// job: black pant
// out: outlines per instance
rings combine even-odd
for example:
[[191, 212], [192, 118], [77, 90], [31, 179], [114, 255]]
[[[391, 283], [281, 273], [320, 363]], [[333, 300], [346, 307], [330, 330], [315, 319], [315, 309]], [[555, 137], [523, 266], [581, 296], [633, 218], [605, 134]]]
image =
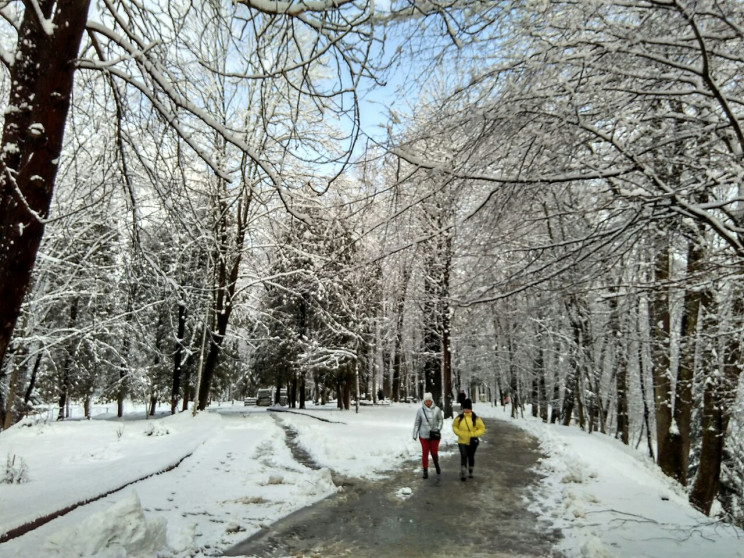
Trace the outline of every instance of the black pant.
[[477, 447], [473, 445], [469, 444], [458, 444], [459, 449], [461, 458], [461, 467], [467, 467], [474, 468], [474, 457]]

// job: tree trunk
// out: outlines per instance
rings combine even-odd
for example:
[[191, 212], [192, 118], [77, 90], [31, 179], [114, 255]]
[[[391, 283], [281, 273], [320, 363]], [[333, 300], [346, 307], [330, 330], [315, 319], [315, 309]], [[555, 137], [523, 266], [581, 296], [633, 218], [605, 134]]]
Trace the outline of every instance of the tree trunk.
[[709, 514], [711, 507], [719, 488], [720, 480], [720, 471], [723, 455], [725, 428], [725, 420], [721, 405], [721, 396], [722, 386], [718, 377], [714, 375], [707, 380], [705, 387], [703, 405], [702, 443], [700, 461], [693, 487], [689, 497], [691, 504], [704, 513]]
[[[58, 420], [62, 420], [66, 418], [67, 408], [70, 386], [70, 369], [73, 358], [74, 349], [73, 348], [73, 341], [69, 341], [69, 348], [65, 353], [61, 370], [62, 374], [59, 387], [59, 401]], [[71, 302], [68, 325], [68, 329], [72, 330], [76, 326], [79, 300], [76, 296]]]
[[38, 2], [45, 19], [52, 19], [51, 34], [41, 24], [39, 14], [27, 3], [20, 26], [14, 61], [10, 68], [8, 83], [14, 84], [10, 87], [0, 147], [0, 236], [3, 240], [0, 246], [0, 324], [0, 364], [7, 352], [31, 276], [53, 193], [73, 87], [76, 58], [87, 19], [90, 0], [69, 0], [65, 2]]
[[[5, 420], [7, 402], [6, 397], [7, 393], [4, 387], [6, 383], [6, 378], [8, 374], [5, 369], [2, 362], [0, 362], [0, 425], [4, 424]], [[13, 352], [10, 350], [6, 354], [6, 358]]]
[[[24, 416], [22, 411], [25, 407], [25, 402], [21, 399], [20, 394], [25, 384], [27, 374], [28, 344], [24, 343], [13, 347], [8, 353], [8, 362], [11, 369], [11, 375], [7, 390], [4, 408], [4, 413], [0, 422], [0, 426], [6, 429], [17, 422]], [[25, 333], [27, 329], [29, 315], [25, 312], [21, 331]], [[39, 359], [37, 356], [35, 367], [38, 367]], [[2, 383], [0, 380], [0, 391], [2, 391]]]
[[291, 383], [291, 387], [289, 395], [289, 406], [294, 409], [297, 408], [297, 401], [298, 379], [296, 372], [292, 377]]
[[540, 333], [540, 325], [538, 324], [534, 334], [535, 346], [534, 350], [536, 353], [532, 361], [533, 368], [532, 370], [531, 393], [531, 412], [533, 419], [542, 414], [542, 393], [544, 389], [544, 365], [542, 347], [542, 341]]
[[192, 396], [192, 387], [188, 379], [185, 384], [183, 389], [182, 406], [182, 412], [188, 411], [189, 402]]
[[92, 418], [91, 412], [92, 410], [92, 394], [88, 393], [85, 397], [84, 402], [84, 417], [89, 420]]
[[[554, 370], [552, 374], [553, 380], [553, 391], [551, 401], [550, 423], [554, 424], [560, 421], [561, 415], [560, 387], [558, 366], [553, 358]], [[560, 341], [556, 340], [555, 343], [555, 354], [557, 355], [561, 354]]]
[[[248, 211], [252, 200], [251, 189], [243, 183], [245, 197], [241, 197], [238, 202], [235, 234], [231, 243], [230, 241], [225, 220], [229, 212], [223, 201], [220, 205], [220, 242], [216, 262], [216, 297], [212, 313], [216, 320], [216, 330], [211, 336], [210, 349], [202, 373], [198, 396], [198, 410], [204, 410], [208, 404], [210, 399], [211, 383], [216, 369], [222, 345], [233, 308], [234, 297], [238, 278], [248, 218]], [[231, 247], [235, 251], [230, 253]]]
[[43, 355], [40, 349], [34, 362], [34, 364], [29, 382], [24, 397], [24, 403], [28, 406], [35, 385]]
[[393, 401], [398, 402], [400, 398], [401, 370], [402, 336], [406, 295], [410, 274], [410, 266], [406, 264], [403, 268], [403, 274], [401, 280], [400, 290], [397, 296], [396, 310], [397, 312], [396, 329], [393, 339], [392, 360], [393, 359], [391, 395], [390, 396]]
[[509, 386], [509, 390], [512, 407], [511, 408], [511, 417], [516, 419], [522, 405], [520, 387], [518, 380], [514, 352], [514, 347], [511, 332], [507, 332], [507, 341], [506, 345], [508, 353]]
[[439, 336], [439, 331], [437, 315], [437, 306], [434, 299], [436, 291], [428, 280], [425, 291], [426, 289], [426, 299], [424, 303], [424, 334], [423, 338], [424, 348], [423, 362], [424, 386], [425, 391], [433, 394], [435, 401], [439, 401], [442, 389], [441, 382], [441, 340]]
[[616, 407], [616, 416], [617, 424], [616, 435], [625, 445], [629, 445], [628, 398], [628, 368], [629, 364], [627, 339], [620, 325], [620, 320], [618, 298], [618, 292], [616, 288], [611, 288], [610, 291], [612, 295], [609, 299], [610, 312], [609, 325], [609, 331], [611, 339], [613, 359], [612, 366], [615, 371]]
[[68, 393], [66, 389], [64, 389], [59, 393], [58, 404], [58, 413], [57, 420], [63, 420], [68, 417], [66, 417], [67, 402]]
[[171, 397], [171, 414], [175, 414], [177, 410], [181, 380], [183, 352], [183, 344], [185, 332], [187, 311], [184, 303], [179, 301], [178, 310], [178, 320], [176, 346], [174, 353], [174, 360], [173, 379]]
[[620, 351], [626, 355], [617, 362], [617, 372], [615, 382], [617, 401], [616, 417], [617, 423], [616, 435], [625, 445], [629, 445], [630, 441], [629, 434], [630, 434], [628, 408], [628, 370], [627, 347]]
[[[453, 407], [453, 396], [451, 356], [451, 345], [449, 320], [446, 316], [443, 321], [442, 338], [442, 362], [443, 390], [444, 418], [451, 418], [454, 416]], [[445, 314], [449, 312], [449, 309], [445, 309]]]
[[649, 325], [651, 348], [651, 372], [652, 372], [656, 422], [657, 462], [664, 473], [673, 478], [677, 468], [670, 443], [673, 428], [672, 417], [672, 390], [670, 352], [670, 318], [667, 282], [669, 278], [670, 266], [669, 240], [665, 237], [658, 242], [654, 265], [655, 291], [650, 295], [649, 306]]
[[582, 393], [581, 374], [577, 373], [575, 376], [576, 385], [575, 383], [575, 402], [577, 410], [577, 417], [579, 426], [582, 430], [586, 430], [586, 419], [584, 406], [583, 402]]
[[[679, 369], [675, 389], [674, 420], [676, 427], [670, 434], [669, 441], [670, 455], [667, 461], [671, 469], [669, 474], [683, 485], [687, 485], [687, 474], [689, 458], [692, 412], [693, 404], [692, 397], [695, 369], [695, 359], [700, 317], [710, 305], [712, 296], [707, 288], [688, 288], [685, 292], [683, 308], [683, 315], [681, 320]], [[693, 239], [688, 242], [687, 275], [692, 278], [701, 270], [705, 250]], [[700, 235], [704, 232], [699, 230]]]
[[568, 427], [571, 423], [577, 388], [577, 376], [578, 376], [575, 365], [575, 356], [573, 356], [576, 348], [572, 347], [570, 348], [569, 367], [565, 382], [565, 387], [562, 407], [561, 412], [561, 424]]
[[[708, 514], [720, 487], [720, 475], [724, 449], [729, 420], [736, 401], [742, 367], [741, 334], [735, 333], [728, 336], [724, 348], [722, 375], [715, 370], [709, 370], [705, 383], [705, 389], [703, 399], [703, 428], [700, 462], [690, 495], [690, 502], [704, 513]], [[741, 332], [741, 317], [744, 310], [744, 300], [739, 292], [737, 293], [732, 313], [735, 321], [733, 331]], [[705, 326], [706, 333], [711, 333]]]
[[352, 387], [352, 376], [349, 371], [345, 371], [344, 374], [343, 397], [344, 410], [349, 410], [350, 406]]
[[386, 345], [382, 350], [382, 388], [383, 396], [387, 398], [391, 398], [392, 388], [391, 365], [391, 355]]
[[[221, 348], [221, 344], [224, 339], [224, 331], [227, 325], [228, 315], [217, 315], [218, 326], [218, 331], [214, 332], [208, 332], [209, 342], [209, 349], [203, 367], [201, 380], [199, 384], [198, 394], [196, 394], [197, 400], [197, 410], [203, 410], [209, 405], [212, 379], [219, 359]], [[220, 326], [223, 325], [224, 329]]]
[[402, 341], [401, 337], [402, 333], [404, 313], [403, 315], [404, 298], [400, 297], [398, 305], [398, 314], [396, 328], [396, 332], [393, 339], [392, 358], [392, 382], [390, 398], [395, 402], [399, 402], [400, 398], [400, 390]]
[[538, 388], [538, 396], [539, 416], [544, 423], [548, 423], [548, 401], [546, 379], [546, 373], [544, 359], [544, 349], [542, 343], [542, 339], [539, 339], [537, 371], [539, 375]]
[[306, 373], [303, 372], [301, 375], [300, 380], [299, 409], [306, 409]]
[[122, 361], [119, 368], [119, 379], [117, 393], [117, 415], [119, 418], [123, 417], [124, 409], [124, 402], [129, 394], [130, 380], [129, 355], [132, 344], [132, 339], [129, 333], [132, 329], [131, 325], [134, 319], [134, 313], [135, 301], [138, 293], [139, 285], [134, 282], [130, 282], [127, 296], [125, 318], [125, 333], [122, 341], [121, 356]]
[[451, 418], [454, 416], [453, 409], [453, 396], [451, 354], [451, 312], [448, 301], [450, 293], [450, 273], [452, 252], [451, 243], [451, 237], [447, 236], [444, 246], [445, 256], [443, 264], [442, 281], [442, 295], [440, 298], [441, 310], [442, 370], [444, 414], [444, 418]]
[[552, 401], [551, 405], [550, 422], [552, 424], [559, 422], [561, 417], [560, 392], [560, 387], [557, 375], [554, 378]]
[[[639, 374], [639, 381], [643, 406], [643, 423], [645, 427], [647, 436], [647, 443], [650, 459], [655, 459], [652, 436], [650, 426], [650, 416], [651, 414], [648, 402], [648, 398], [646, 392], [644, 359], [642, 357], [642, 345], [639, 343], [635, 352]], [[637, 314], [637, 319], [640, 320], [640, 311]], [[641, 325], [640, 323], [639, 323], [639, 330]]]
[[566, 379], [566, 387], [564, 397], [562, 413], [562, 425], [567, 426], [571, 424], [574, 407], [577, 406], [579, 425], [583, 430], [585, 426], [584, 412], [581, 395], [581, 363], [583, 348], [583, 335], [580, 310], [574, 296], [566, 302], [567, 315], [571, 326], [572, 342], [569, 352], [569, 370]]
[[16, 405], [17, 395], [16, 395], [18, 380], [19, 382], [19, 363], [15, 362], [12, 366], [12, 369], [8, 391], [5, 416], [4, 415], [3, 429], [6, 430], [15, 423], [17, 414]]

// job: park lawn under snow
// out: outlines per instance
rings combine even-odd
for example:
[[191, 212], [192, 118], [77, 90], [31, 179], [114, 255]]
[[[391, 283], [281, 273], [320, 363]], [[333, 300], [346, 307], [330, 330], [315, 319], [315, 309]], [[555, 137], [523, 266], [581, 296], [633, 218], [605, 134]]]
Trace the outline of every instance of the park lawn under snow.
[[[417, 490], [420, 446], [410, 435], [417, 404], [361, 406], [359, 413], [338, 411], [332, 405], [293, 412], [269, 412], [264, 408], [222, 404], [192, 417], [191, 412], [145, 420], [142, 411], [129, 413], [124, 421], [104, 414], [91, 421], [24, 422], [0, 434], [0, 458], [15, 458], [14, 468], [26, 464], [28, 483], [0, 485], [0, 537], [19, 525], [115, 489], [131, 481], [174, 467], [79, 508], [18, 538], [0, 544], [0, 558], [72, 556], [110, 558], [214, 556], [280, 518], [335, 492], [329, 470], [350, 476], [376, 478], [395, 466], [411, 468], [410, 490]], [[545, 424], [528, 417], [512, 422], [536, 435], [546, 456], [537, 467], [544, 477], [534, 488], [532, 510], [564, 531], [559, 550], [567, 556], [604, 557], [744, 557], [744, 531], [712, 520], [689, 507], [683, 490], [664, 477], [647, 457], [602, 434], [589, 435], [576, 428]], [[281, 424], [297, 431], [297, 441], [323, 469], [313, 470], [292, 459]], [[480, 415], [510, 421], [508, 410], [480, 403], [475, 409]], [[454, 435], [445, 427], [443, 451], [454, 451]]]

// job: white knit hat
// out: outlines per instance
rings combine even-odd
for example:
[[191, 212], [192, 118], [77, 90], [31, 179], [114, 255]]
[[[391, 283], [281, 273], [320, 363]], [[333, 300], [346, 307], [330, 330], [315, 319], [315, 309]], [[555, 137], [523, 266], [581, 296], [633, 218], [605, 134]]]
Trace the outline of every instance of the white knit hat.
[[423, 400], [425, 401], [429, 400], [433, 402], [433, 397], [432, 393], [428, 392], [425, 392]]

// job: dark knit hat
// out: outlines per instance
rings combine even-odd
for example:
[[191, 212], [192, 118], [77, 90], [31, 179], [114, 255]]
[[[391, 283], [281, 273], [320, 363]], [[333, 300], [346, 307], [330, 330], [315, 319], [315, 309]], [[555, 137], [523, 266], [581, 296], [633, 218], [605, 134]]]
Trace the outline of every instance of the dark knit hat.
[[472, 411], [472, 401], [470, 398], [466, 398], [468, 399], [465, 399], [462, 405], [462, 408], [465, 409], [471, 409]]

